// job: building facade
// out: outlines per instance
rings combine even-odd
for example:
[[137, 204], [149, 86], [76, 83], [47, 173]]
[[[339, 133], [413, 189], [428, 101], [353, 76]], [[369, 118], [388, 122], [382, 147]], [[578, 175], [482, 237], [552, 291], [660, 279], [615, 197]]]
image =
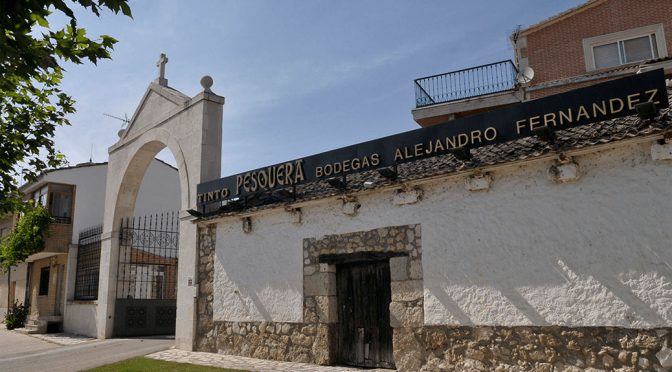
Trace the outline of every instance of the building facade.
[[[384, 160], [384, 155], [331, 160], [335, 155], [318, 154], [325, 163], [313, 168], [310, 157], [204, 184], [199, 201], [217, 205], [218, 209], [203, 207], [199, 221], [197, 322], [194, 345], [196, 350], [279, 360], [389, 368], [405, 371], [476, 370], [480, 371], [667, 370], [672, 367], [672, 293], [669, 219], [672, 153], [672, 138], [665, 79], [670, 77], [667, 58], [670, 3], [617, 0], [591, 2], [516, 33], [517, 62], [504, 62], [416, 80], [416, 122], [455, 134], [437, 151], [438, 142], [419, 142], [410, 146], [396, 144], [395, 165], [380, 171], [345, 172]], [[618, 86], [600, 84], [655, 69], [661, 100], [634, 93], [618, 98], [593, 98]], [[492, 145], [478, 125], [492, 124], [502, 136], [500, 122], [510, 121], [518, 136]], [[549, 97], [540, 104], [548, 110], [527, 117], [509, 112], [539, 97]], [[276, 193], [270, 182], [289, 182], [276, 176], [280, 172], [294, 174], [290, 192]], [[450, 75], [469, 81], [467, 88], [440, 88]], [[476, 76], [485, 72], [503, 78], [485, 89]], [[564, 67], [549, 48], [573, 60]], [[600, 60], [615, 46], [619, 60]], [[599, 66], [586, 69], [585, 49]], [[306, 174], [334, 175], [329, 179], [291, 171], [303, 166]], [[535, 70], [535, 78], [519, 74], [529, 65]], [[649, 54], [635, 49], [648, 39]], [[583, 116], [592, 117], [586, 125], [572, 124]], [[424, 82], [438, 82], [431, 91]], [[591, 85], [596, 90], [576, 90]]]
[[421, 78], [415, 80], [416, 98], [416, 108], [412, 112], [415, 122], [424, 127], [533, 99], [555, 94], [654, 69], [663, 68], [668, 73], [672, 73], [672, 62], [669, 57], [672, 52], [671, 22], [672, 10], [666, 0], [641, 1], [633, 0], [592, 0], [530, 26], [518, 29], [511, 36], [513, 59]]
[[[103, 217], [107, 163], [84, 163], [79, 165], [49, 171], [36, 182], [22, 186], [21, 190], [27, 197], [46, 207], [54, 220], [50, 225], [44, 248], [41, 252], [31, 255], [24, 263], [11, 268], [9, 272], [0, 278], [3, 284], [0, 288], [0, 297], [30, 305], [28, 331], [38, 333], [61, 331], [84, 335], [95, 336], [95, 310], [97, 294], [89, 299], [83, 299], [76, 294], [82, 288], [77, 288], [78, 278], [85, 274], [82, 267], [78, 273], [80, 233], [102, 225]], [[179, 185], [176, 168], [157, 160], [151, 164], [141, 192], [142, 200], [138, 202], [136, 212], [140, 215], [178, 210]], [[91, 278], [87, 284], [97, 287], [97, 269], [87, 275]], [[13, 228], [14, 220], [8, 227]]]

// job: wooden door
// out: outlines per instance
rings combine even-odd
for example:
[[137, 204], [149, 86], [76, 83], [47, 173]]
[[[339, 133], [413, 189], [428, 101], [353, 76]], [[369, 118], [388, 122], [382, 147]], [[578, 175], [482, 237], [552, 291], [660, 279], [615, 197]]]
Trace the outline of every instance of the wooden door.
[[339, 358], [341, 363], [357, 366], [372, 367], [394, 368], [392, 352], [392, 329], [390, 325], [389, 305], [391, 300], [389, 261], [372, 262], [343, 264], [337, 267], [337, 283], [339, 331]]

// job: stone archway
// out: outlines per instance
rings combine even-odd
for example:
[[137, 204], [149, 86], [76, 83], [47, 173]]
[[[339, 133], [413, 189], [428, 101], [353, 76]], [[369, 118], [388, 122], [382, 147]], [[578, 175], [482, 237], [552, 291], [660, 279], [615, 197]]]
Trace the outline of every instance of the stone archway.
[[176, 347], [188, 350], [192, 349], [195, 321], [194, 306], [198, 283], [196, 279], [197, 249], [197, 228], [192, 222], [193, 218], [187, 211], [196, 208], [196, 187], [199, 183], [220, 177], [222, 128], [221, 128], [224, 98], [211, 92], [212, 79], [207, 76], [200, 80], [204, 90], [191, 98], [169, 87], [164, 76], [166, 59], [163, 54], [159, 62], [160, 76], [149, 85], [128, 126], [117, 143], [110, 147], [106, 189], [105, 210], [101, 249], [100, 279], [97, 314], [97, 338], [112, 338], [115, 319], [115, 287], [117, 280], [120, 223], [123, 218], [132, 217], [138, 191], [146, 170], [158, 152], [167, 147], [175, 158], [179, 175], [181, 195], [179, 218], [179, 265], [177, 277]]

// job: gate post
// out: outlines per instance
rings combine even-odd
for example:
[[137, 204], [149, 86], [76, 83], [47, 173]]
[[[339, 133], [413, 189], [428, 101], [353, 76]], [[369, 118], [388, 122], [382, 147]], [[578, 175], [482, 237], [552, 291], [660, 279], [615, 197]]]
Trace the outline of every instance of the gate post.
[[179, 349], [188, 350], [192, 350], [196, 330], [197, 312], [196, 304], [198, 289], [198, 274], [196, 269], [198, 266], [198, 232], [197, 225], [192, 222], [195, 219], [185, 211], [180, 211], [180, 220], [179, 225], [180, 231], [179, 238], [177, 286], [177, 301], [175, 346]]
[[97, 312], [98, 316], [97, 323], [97, 338], [102, 339], [111, 338], [113, 335], [113, 318], [116, 295], [116, 289], [119, 245], [119, 233], [118, 228], [108, 232], [104, 231], [101, 236], [100, 270], [99, 271], [99, 293], [97, 303]]

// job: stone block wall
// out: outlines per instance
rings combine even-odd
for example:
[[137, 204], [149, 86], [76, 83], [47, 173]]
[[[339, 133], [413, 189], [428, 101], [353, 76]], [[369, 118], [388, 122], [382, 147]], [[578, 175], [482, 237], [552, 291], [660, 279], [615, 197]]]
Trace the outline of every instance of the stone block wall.
[[402, 365], [396, 363], [400, 370], [415, 371], [534, 371], [542, 372], [607, 371], [670, 371], [672, 367], [672, 352], [669, 348], [672, 340], [672, 329], [640, 330], [604, 327], [588, 327], [576, 328], [555, 326], [533, 327], [494, 327], [484, 326], [470, 327], [426, 326], [411, 333], [395, 334], [395, 340], [402, 343], [399, 347], [418, 350], [419, 359]]
[[199, 251], [198, 260], [198, 290], [196, 310], [197, 316], [197, 322], [194, 340], [194, 350], [210, 352], [217, 352], [215, 337], [215, 332], [213, 318], [213, 310], [212, 306], [213, 298], [214, 266], [214, 260], [216, 236], [216, 225], [210, 225], [206, 227], [199, 227], [199, 241], [198, 247]]

